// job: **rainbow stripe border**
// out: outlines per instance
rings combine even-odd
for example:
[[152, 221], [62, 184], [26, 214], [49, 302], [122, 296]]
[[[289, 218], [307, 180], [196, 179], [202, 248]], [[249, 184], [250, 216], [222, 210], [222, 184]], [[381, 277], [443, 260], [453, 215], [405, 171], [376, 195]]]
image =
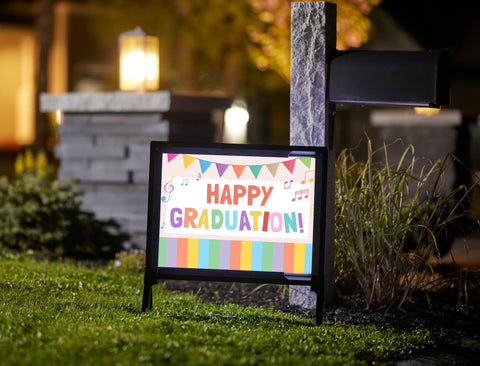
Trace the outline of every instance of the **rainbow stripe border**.
[[312, 274], [312, 253], [313, 247], [311, 243], [288, 243], [253, 241], [202, 239], [159, 237], [158, 267], [204, 269], [235, 270], [291, 273], [300, 274]]

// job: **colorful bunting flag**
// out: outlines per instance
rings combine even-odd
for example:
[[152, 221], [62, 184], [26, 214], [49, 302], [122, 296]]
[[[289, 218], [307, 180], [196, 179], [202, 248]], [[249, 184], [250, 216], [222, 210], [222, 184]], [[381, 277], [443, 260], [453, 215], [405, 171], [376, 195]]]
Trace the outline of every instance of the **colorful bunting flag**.
[[273, 177], [275, 177], [276, 173], [278, 169], [279, 163], [276, 163], [272, 164], [267, 164], [266, 166], [268, 170], [269, 170]]
[[193, 163], [193, 162], [197, 159], [191, 156], [183, 154], [185, 155], [183, 155], [184, 163], [184, 167], [185, 169]]
[[202, 174], [204, 174], [207, 169], [211, 166], [212, 162], [207, 161], [205, 160], [199, 159], [199, 161], [201, 169]]
[[222, 176], [227, 168], [228, 168], [229, 165], [227, 164], [216, 163], [217, 170], [220, 177], [222, 177]]
[[175, 158], [175, 157], [179, 155], [177, 154], [167, 154], [167, 161], [169, 162]]
[[262, 165], [253, 165], [249, 166], [249, 167], [255, 178], [258, 178], [258, 176], [262, 168]]
[[241, 175], [246, 167], [247, 166], [241, 165], [232, 165], [232, 166], [237, 177], [239, 179]]
[[308, 168], [310, 168], [311, 164], [311, 158], [309, 157], [300, 157], [299, 160]]
[[294, 159], [290, 160], [283, 162], [283, 165], [288, 169], [291, 174], [293, 174], [295, 164], [296, 160], [297, 159]]

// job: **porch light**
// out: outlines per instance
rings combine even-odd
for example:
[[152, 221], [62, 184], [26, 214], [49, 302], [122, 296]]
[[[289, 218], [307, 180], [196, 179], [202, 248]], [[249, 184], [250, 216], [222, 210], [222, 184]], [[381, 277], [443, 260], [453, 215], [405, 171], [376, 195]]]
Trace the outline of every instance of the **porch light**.
[[119, 39], [119, 60], [120, 64], [119, 77], [119, 88], [123, 91], [151, 91], [158, 90], [159, 86], [159, 41], [158, 37], [146, 34], [139, 26], [132, 30], [120, 34]]
[[439, 114], [441, 110], [441, 108], [422, 107], [414, 107], [415, 114], [416, 113], [420, 115], [429, 117], [430, 116]]

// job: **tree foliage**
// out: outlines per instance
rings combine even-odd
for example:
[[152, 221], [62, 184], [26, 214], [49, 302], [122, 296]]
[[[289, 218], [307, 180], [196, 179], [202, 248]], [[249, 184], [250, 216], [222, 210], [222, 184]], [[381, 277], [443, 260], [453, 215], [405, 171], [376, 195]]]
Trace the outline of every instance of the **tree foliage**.
[[[96, 2], [92, 4], [101, 9], [101, 14], [110, 14], [109, 22], [102, 16], [95, 25], [96, 32], [109, 42], [113, 42], [119, 33], [140, 25], [148, 32], [160, 36], [161, 43], [162, 78], [170, 88], [180, 85], [182, 89], [209, 90], [221, 89], [228, 92], [253, 88], [273, 89], [289, 83], [290, 71], [290, 16], [291, 0], [171, 0], [167, 1], [147, 0], [132, 1], [126, 0], [115, 0]], [[368, 15], [374, 6], [378, 5], [382, 0], [330, 0], [337, 3], [337, 49], [343, 49], [359, 46], [368, 40], [372, 27]]]
[[[290, 28], [291, 0], [247, 0], [259, 21], [248, 24], [247, 33], [252, 44], [249, 48], [249, 52], [257, 67], [261, 70], [271, 69], [278, 73], [285, 81], [290, 82]], [[371, 34], [372, 26], [368, 16], [372, 9], [383, 0], [329, 0], [337, 5], [337, 49], [342, 50], [354, 47], [359, 47], [368, 40]]]

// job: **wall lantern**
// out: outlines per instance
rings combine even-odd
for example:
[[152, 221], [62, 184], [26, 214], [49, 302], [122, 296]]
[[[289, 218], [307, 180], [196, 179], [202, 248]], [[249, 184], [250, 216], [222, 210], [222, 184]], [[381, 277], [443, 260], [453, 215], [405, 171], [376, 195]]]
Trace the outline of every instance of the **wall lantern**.
[[120, 34], [119, 39], [119, 60], [120, 64], [119, 77], [119, 86], [121, 91], [149, 91], [158, 90], [159, 86], [159, 41], [158, 37], [146, 34], [139, 26], [132, 30]]

